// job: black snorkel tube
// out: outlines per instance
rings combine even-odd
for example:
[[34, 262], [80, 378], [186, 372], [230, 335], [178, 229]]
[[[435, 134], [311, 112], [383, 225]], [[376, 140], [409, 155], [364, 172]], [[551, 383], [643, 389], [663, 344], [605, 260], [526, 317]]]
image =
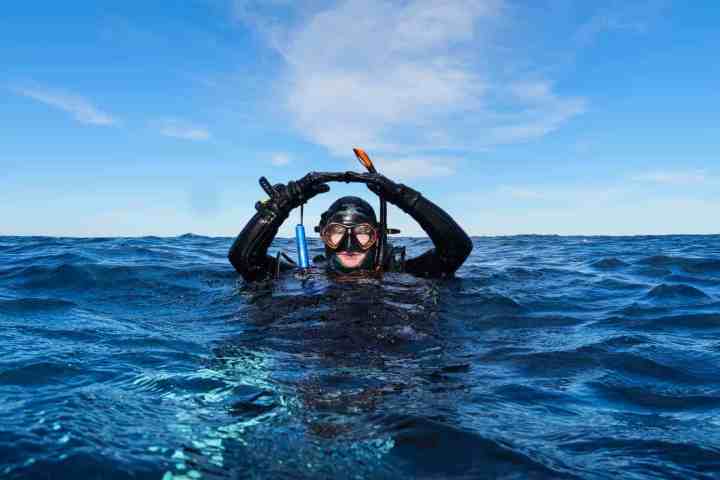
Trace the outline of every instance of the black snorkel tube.
[[[375, 266], [375, 270], [381, 270], [385, 256], [384, 253], [387, 242], [387, 201], [380, 195], [380, 235], [378, 241], [378, 248], [376, 253]], [[367, 153], [363, 150], [359, 148], [353, 148], [354, 153], [362, 165], [366, 168], [369, 173], [378, 173]]]

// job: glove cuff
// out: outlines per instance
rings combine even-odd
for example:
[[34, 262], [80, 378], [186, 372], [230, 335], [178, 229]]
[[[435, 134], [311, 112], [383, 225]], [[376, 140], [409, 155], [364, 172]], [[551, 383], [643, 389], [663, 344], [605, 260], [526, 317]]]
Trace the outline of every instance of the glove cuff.
[[290, 211], [286, 208], [281, 208], [274, 200], [267, 200], [263, 202], [258, 201], [255, 205], [256, 210], [270, 223], [277, 222], [282, 223], [289, 217]]

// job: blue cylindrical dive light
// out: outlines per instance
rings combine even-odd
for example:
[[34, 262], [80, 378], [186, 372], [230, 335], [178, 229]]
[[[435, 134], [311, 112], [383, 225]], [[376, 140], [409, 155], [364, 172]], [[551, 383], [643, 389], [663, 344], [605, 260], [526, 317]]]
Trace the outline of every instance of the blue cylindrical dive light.
[[301, 223], [296, 226], [296, 243], [298, 255], [298, 263], [301, 269], [305, 269], [309, 268], [308, 251], [306, 238], [304, 226]]

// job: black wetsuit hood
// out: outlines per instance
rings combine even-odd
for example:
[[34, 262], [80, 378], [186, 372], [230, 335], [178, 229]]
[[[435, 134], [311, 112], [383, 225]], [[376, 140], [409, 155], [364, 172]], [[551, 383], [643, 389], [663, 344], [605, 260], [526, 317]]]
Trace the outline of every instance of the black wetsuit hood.
[[[325, 244], [325, 252], [329, 268], [337, 272], [348, 273], [365, 270], [374, 270], [377, 253], [377, 243], [367, 250], [362, 250], [355, 240], [353, 235], [348, 235], [340, 247], [333, 249]], [[322, 230], [328, 223], [340, 223], [346, 225], [351, 225], [367, 223], [380, 229], [375, 212], [371, 205], [361, 198], [353, 196], [346, 196], [337, 200], [322, 214], [318, 230]], [[337, 255], [339, 251], [362, 252], [367, 253], [360, 267], [350, 269], [342, 265]]]

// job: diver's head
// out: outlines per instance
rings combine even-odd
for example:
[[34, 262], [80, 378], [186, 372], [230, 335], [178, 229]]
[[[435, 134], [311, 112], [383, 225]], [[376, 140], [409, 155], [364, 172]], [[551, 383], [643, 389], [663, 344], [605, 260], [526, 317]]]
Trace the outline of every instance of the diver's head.
[[348, 273], [363, 270], [373, 270], [380, 230], [373, 208], [363, 199], [352, 196], [346, 196], [339, 199], [332, 204], [327, 211], [322, 214], [319, 229], [325, 246], [325, 250], [330, 268], [339, 272]]

